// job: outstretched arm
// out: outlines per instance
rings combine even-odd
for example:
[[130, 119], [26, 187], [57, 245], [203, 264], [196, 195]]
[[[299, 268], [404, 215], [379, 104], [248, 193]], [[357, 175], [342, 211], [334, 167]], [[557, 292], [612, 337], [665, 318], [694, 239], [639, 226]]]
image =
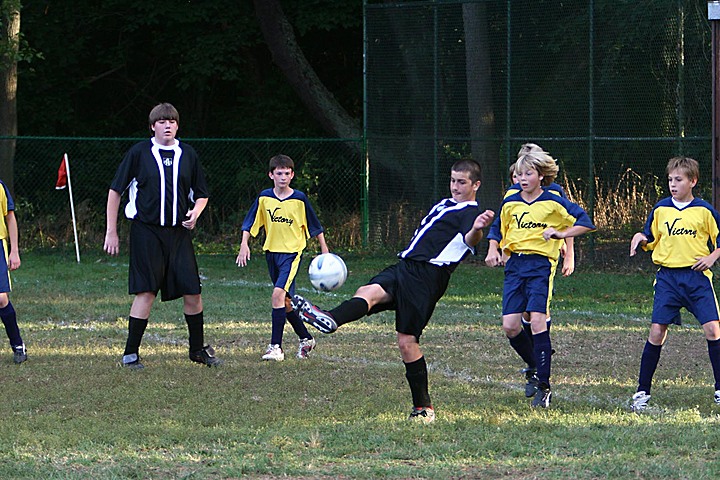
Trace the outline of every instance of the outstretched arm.
[[491, 210], [487, 210], [477, 216], [470, 231], [466, 233], [464, 238], [466, 245], [473, 247], [479, 243], [483, 235], [482, 229], [490, 225], [494, 217], [494, 212]]
[[646, 235], [641, 232], [637, 232], [633, 237], [631, 241], [630, 250], [630, 256], [634, 256], [636, 253], [639, 246], [641, 247], [646, 245], [648, 243], [648, 239]]

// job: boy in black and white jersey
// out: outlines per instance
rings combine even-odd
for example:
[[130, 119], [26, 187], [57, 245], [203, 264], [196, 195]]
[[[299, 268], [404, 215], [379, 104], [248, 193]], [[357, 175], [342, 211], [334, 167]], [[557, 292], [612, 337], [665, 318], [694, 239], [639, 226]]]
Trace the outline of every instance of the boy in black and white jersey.
[[208, 191], [202, 167], [194, 148], [175, 139], [179, 123], [179, 113], [170, 103], [162, 103], [153, 108], [149, 115], [149, 126], [155, 136], [132, 146], [119, 166], [109, 191], [107, 206], [107, 227], [104, 249], [110, 256], [119, 254], [117, 227], [118, 210], [123, 192], [128, 191], [129, 200], [125, 208], [126, 217], [132, 220], [130, 234], [129, 293], [135, 295], [129, 316], [128, 337], [122, 361], [123, 366], [133, 369], [143, 368], [138, 351], [154, 301], [160, 291], [162, 302], [183, 297], [183, 310], [189, 333], [189, 356], [191, 361], [215, 367], [220, 363], [210, 345], [204, 345], [204, 326], [200, 279], [192, 242], [191, 232], [208, 202]]
[[460, 160], [452, 166], [450, 180], [451, 198], [446, 198], [431, 208], [416, 230], [407, 248], [399, 253], [400, 262], [386, 268], [357, 290], [354, 296], [330, 311], [323, 311], [299, 295], [293, 297], [293, 306], [303, 320], [325, 333], [332, 333], [341, 325], [357, 320], [365, 316], [387, 310], [395, 310], [397, 339], [413, 399], [413, 409], [409, 418], [427, 423], [434, 421], [435, 415], [428, 391], [428, 379], [426, 362], [419, 346], [419, 339], [432, 314], [437, 303], [446, 291], [450, 277], [457, 266], [474, 248], [483, 236], [482, 229], [490, 225], [494, 215], [489, 209], [481, 213], [475, 196], [480, 186], [481, 170], [479, 164], [471, 160]]

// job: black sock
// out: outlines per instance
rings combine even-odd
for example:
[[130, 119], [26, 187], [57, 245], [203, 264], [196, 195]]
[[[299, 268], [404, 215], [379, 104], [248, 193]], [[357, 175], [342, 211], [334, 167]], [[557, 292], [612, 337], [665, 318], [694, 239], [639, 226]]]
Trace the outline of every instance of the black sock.
[[648, 394], [650, 394], [652, 380], [658, 364], [661, 352], [662, 345], [653, 345], [647, 340], [641, 357], [641, 361], [638, 391], [644, 391]]
[[128, 335], [124, 355], [134, 354], [138, 354], [140, 345], [146, 328], [148, 323], [148, 319], [141, 319], [130, 316], [128, 322]]
[[712, 367], [714, 377], [715, 381], [715, 390], [720, 390], [720, 339], [716, 340], [707, 340], [708, 348], [708, 352], [710, 359]]
[[0, 318], [4, 325], [9, 340], [12, 347], [17, 347], [23, 344], [16, 318], [16, 313], [10, 301], [6, 306], [0, 309]]
[[404, 363], [406, 370], [406, 376], [411, 390], [414, 407], [428, 407], [432, 406], [428, 390], [428, 375], [426, 363], [424, 356], [414, 362]]
[[530, 321], [526, 321], [525, 319], [521, 319], [522, 327], [525, 333], [530, 340], [532, 347], [533, 335], [533, 334]]
[[196, 314], [185, 314], [185, 319], [188, 327], [189, 337], [189, 352], [195, 352], [201, 350], [204, 346], [204, 320], [203, 311]]
[[365, 299], [358, 297], [353, 297], [350, 299], [343, 302], [329, 312], [335, 320], [338, 326], [357, 320], [367, 315], [369, 310], [368, 304]]
[[521, 330], [519, 334], [514, 337], [508, 339], [512, 347], [529, 367], [527, 368], [536, 368], [536, 364], [533, 349], [533, 343], [524, 330]]
[[540, 385], [547, 388], [551, 385], [549, 381], [551, 370], [551, 351], [552, 349], [550, 336], [548, 330], [534, 335], [533, 347], [537, 370], [537, 376]]

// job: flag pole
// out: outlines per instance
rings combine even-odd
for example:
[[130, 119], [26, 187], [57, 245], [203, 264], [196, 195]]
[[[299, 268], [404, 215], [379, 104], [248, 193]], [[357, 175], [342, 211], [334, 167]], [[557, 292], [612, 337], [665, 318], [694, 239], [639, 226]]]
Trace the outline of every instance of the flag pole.
[[63, 157], [64, 159], [67, 175], [67, 182], [68, 188], [72, 219], [74, 235], [76, 255], [77, 263], [80, 263], [80, 256], [77, 229], [73, 198], [71, 182], [71, 176], [70, 171], [69, 160], [66, 152]]

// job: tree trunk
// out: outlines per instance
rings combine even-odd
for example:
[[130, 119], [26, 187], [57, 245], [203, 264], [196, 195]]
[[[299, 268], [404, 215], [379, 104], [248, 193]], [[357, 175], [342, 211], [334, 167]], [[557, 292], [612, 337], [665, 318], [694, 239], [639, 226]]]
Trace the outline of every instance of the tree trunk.
[[491, 67], [487, 26], [488, 21], [485, 3], [464, 3], [463, 8], [463, 17], [466, 53], [466, 74], [469, 127], [471, 139], [471, 148], [473, 159], [480, 163], [483, 169], [483, 180], [479, 195], [479, 203], [483, 209], [488, 208], [495, 210], [499, 205], [503, 195], [500, 167], [499, 148], [495, 139], [495, 121], [493, 105]]
[[[17, 87], [17, 58], [19, 46], [20, 18], [19, 2], [3, 0], [2, 5], [3, 18], [0, 27], [2, 34], [0, 41], [4, 46], [0, 78], [1, 85], [0, 90], [0, 137], [17, 137], [17, 105], [16, 101]], [[16, 142], [14, 138], [0, 140], [0, 177], [13, 193], [14, 181], [13, 168]]]
[[358, 121], [349, 115], [324, 85], [304, 55], [298, 44], [292, 27], [285, 15], [278, 0], [254, 0], [255, 10], [265, 40], [272, 54], [274, 63], [279, 67], [296, 93], [315, 119], [325, 131], [334, 136], [341, 138], [360, 138], [362, 134]]

